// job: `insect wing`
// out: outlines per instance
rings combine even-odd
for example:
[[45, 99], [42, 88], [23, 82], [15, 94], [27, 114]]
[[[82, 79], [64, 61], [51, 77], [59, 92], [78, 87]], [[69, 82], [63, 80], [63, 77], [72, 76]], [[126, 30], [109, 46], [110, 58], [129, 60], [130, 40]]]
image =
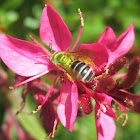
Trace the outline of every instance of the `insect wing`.
[[79, 79], [80, 80], [82, 78], [81, 75], [80, 75], [79, 74], [77, 71], [73, 71], [73, 69], [64, 65], [60, 64], [57, 64], [56, 66], [65, 73], [68, 79], [72, 82], [76, 81], [75, 77], [77, 77], [77, 74], [78, 76], [79, 75], [78, 78], [77, 81]]
[[90, 50], [86, 49], [85, 50], [81, 50], [77, 52], [78, 55], [86, 58], [88, 57], [89, 58], [93, 61], [95, 59], [96, 55], [96, 53]]
[[77, 52], [68, 53], [66, 54], [74, 60], [74, 61], [77, 60], [78, 60], [85, 63], [90, 65], [94, 67], [95, 67], [97, 66], [93, 63], [93, 59], [94, 60], [96, 56], [95, 52], [91, 51], [92, 50], [84, 49], [86, 50], [81, 50]]
[[72, 56], [75, 57], [77, 60], [79, 57], [83, 57], [87, 58], [88, 56], [91, 60], [95, 60], [94, 59], [96, 56], [95, 52], [92, 51], [87, 49], [83, 49], [85, 50], [79, 50], [81, 51], [68, 53], [66, 54], [69, 55], [71, 58]]

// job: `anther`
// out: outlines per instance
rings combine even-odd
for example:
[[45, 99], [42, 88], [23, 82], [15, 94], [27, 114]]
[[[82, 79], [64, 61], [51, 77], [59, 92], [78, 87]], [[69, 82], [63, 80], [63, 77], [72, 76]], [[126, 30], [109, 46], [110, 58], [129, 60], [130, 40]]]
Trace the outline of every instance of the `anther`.
[[78, 12], [80, 16], [81, 21], [81, 25], [83, 28], [84, 24], [84, 21], [81, 10], [80, 9], [79, 7]]
[[12, 89], [16, 89], [12, 86], [10, 86], [9, 89], [14, 90]]
[[122, 126], [125, 126], [127, 122], [128, 118], [128, 115], [125, 113], [121, 114], [117, 119], [117, 121], [121, 121], [119, 120], [123, 119], [122, 124]]
[[37, 113], [40, 109], [41, 111], [42, 106], [40, 105], [39, 105], [36, 110], [32, 111], [33, 114]]

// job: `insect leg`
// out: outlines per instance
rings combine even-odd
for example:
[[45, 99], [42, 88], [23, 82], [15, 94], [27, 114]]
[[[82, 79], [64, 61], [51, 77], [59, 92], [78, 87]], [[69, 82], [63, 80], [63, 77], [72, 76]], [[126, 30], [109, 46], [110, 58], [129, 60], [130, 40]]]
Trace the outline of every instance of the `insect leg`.
[[69, 71], [65, 69], [67, 68], [63, 68], [65, 67], [61, 64], [56, 64], [57, 67], [64, 72], [68, 79], [72, 82], [74, 82], [75, 81], [73, 77], [69, 74], [71, 72], [67, 72]]

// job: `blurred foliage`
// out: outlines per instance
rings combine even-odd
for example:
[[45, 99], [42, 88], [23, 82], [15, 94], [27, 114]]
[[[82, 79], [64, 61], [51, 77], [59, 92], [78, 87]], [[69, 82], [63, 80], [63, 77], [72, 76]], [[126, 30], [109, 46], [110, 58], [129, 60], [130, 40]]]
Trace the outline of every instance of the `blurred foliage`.
[[[75, 41], [79, 31], [80, 25], [80, 21], [77, 9], [80, 8], [83, 13], [85, 24], [80, 42], [81, 43], [88, 43], [95, 42], [107, 26], [111, 26], [114, 30], [117, 36], [122, 32], [135, 20], [135, 30], [136, 36], [134, 46], [132, 50], [132, 53], [140, 55], [140, 18], [140, 9], [139, 11], [140, 1], [138, 0], [87, 0], [89, 1], [81, 0], [46, 0], [42, 1], [36, 0], [4, 0], [0, 2], [0, 32], [8, 34], [14, 37], [22, 39], [29, 40], [28, 34], [33, 34], [39, 41], [39, 28], [41, 13], [45, 3], [50, 3], [58, 12], [65, 21], [73, 36], [73, 42]], [[94, 113], [89, 116], [85, 116], [77, 119], [74, 130], [72, 133], [65, 129], [63, 126], [59, 125], [54, 140], [59, 140], [57, 139], [66, 140], [92, 140], [96, 139], [96, 129], [95, 124]], [[127, 140], [131, 139], [136, 140], [140, 139], [140, 126], [139, 115], [134, 113], [128, 113], [129, 118], [127, 124], [123, 127], [116, 121], [117, 128], [117, 132], [114, 140]], [[31, 116], [23, 114], [21, 114], [17, 117], [21, 125], [30, 135], [39, 140], [42, 140], [46, 135], [40, 123], [39, 116], [35, 115]], [[18, 89], [17, 90], [10, 92], [9, 98], [11, 102], [14, 112], [15, 113], [20, 105], [21, 91], [22, 90]], [[2, 99], [0, 90], [0, 126], [4, 119], [4, 102]], [[26, 113], [32, 111], [35, 107], [35, 106], [31, 98], [29, 102], [27, 99], [27, 104], [25, 109]], [[139, 83], [140, 81], [139, 79], [136, 85], [131, 91], [135, 94], [140, 94], [140, 87]], [[8, 80], [10, 86], [12, 83], [14, 74], [8, 69], [8, 74], [10, 75]], [[32, 101], [33, 107], [31, 104]], [[5, 68], [5, 66], [1, 65]]]

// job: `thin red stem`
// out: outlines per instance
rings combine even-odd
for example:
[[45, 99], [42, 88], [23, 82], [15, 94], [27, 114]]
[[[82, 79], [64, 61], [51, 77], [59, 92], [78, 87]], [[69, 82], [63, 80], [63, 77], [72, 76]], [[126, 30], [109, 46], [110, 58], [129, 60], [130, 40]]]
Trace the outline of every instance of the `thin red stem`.
[[41, 105], [38, 106], [36, 110], [32, 111], [33, 114], [37, 112], [41, 109], [48, 99], [48, 98], [52, 91], [57, 79], [60, 74], [60, 71], [56, 76], [56, 77], [53, 82], [48, 91]]

